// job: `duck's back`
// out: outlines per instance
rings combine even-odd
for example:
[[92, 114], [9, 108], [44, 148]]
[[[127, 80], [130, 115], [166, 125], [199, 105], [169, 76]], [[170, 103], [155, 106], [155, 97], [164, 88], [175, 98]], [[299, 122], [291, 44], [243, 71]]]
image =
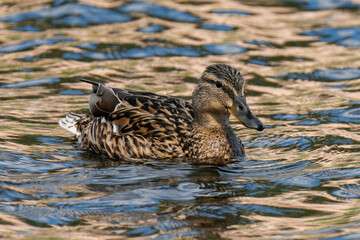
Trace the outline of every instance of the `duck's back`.
[[[75, 124], [80, 145], [86, 148], [90, 148], [98, 152], [114, 158], [167, 158], [182, 157], [184, 154], [182, 148], [183, 143], [193, 119], [193, 111], [190, 103], [181, 99], [173, 97], [163, 96], [151, 93], [120, 89], [112, 89], [101, 84], [102, 90], [99, 85], [94, 91], [91, 97], [89, 106], [92, 114], [86, 116], [82, 116], [74, 114], [68, 114], [67, 119], [72, 119]], [[108, 110], [113, 108], [113, 112]]]

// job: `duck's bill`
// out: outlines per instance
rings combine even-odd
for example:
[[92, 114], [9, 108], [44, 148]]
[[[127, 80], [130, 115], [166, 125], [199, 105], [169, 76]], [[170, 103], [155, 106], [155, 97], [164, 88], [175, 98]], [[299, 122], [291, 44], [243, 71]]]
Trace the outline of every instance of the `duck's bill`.
[[234, 101], [234, 103], [232, 107], [227, 110], [239, 121], [245, 126], [252, 129], [258, 129], [256, 130], [261, 131], [264, 129], [264, 125], [262, 123], [250, 110], [248, 106], [245, 101], [241, 100], [236, 100], [238, 101]]

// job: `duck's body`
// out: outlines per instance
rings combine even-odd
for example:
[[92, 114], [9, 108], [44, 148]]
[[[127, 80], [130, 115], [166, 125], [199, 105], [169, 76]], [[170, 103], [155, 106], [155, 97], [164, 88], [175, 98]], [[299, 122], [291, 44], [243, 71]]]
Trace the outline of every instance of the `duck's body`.
[[[264, 128], [262, 124], [250, 111], [246, 104], [243, 88], [243, 79], [238, 71], [228, 65], [218, 64], [207, 67], [193, 94], [193, 102], [191, 103], [178, 98], [128, 90], [110, 88], [105, 85], [86, 81], [93, 84], [93, 93], [90, 100], [90, 114], [86, 116], [69, 113], [66, 118], [60, 120], [60, 125], [77, 135], [80, 145], [85, 148], [89, 148], [113, 158], [123, 158], [127, 159], [136, 158], [157, 159], [184, 158], [199, 162], [206, 162], [216, 164], [221, 164], [229, 161], [233, 158], [245, 156], [245, 152], [240, 140], [236, 136], [229, 124], [229, 112], [233, 113], [246, 126], [260, 130]], [[243, 111], [238, 110], [240, 105]]]

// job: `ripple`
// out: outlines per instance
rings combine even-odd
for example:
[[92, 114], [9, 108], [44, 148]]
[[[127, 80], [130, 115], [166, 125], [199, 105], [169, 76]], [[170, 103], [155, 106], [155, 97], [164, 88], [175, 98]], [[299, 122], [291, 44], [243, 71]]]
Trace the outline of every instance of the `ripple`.
[[[360, 239], [360, 233], [351, 233], [347, 234], [337, 235], [336, 237], [322, 238], [322, 240], [331, 240], [338, 239], [351, 240], [355, 240]], [[340, 232], [340, 230], [337, 230], [337, 232]], [[345, 231], [344, 229], [343, 231]], [[355, 224], [354, 225], [355, 227]]]
[[343, 117], [353, 119], [360, 119], [360, 108], [357, 108], [353, 109], [346, 111], [342, 114]]
[[44, 71], [44, 69], [42, 68], [22, 68], [24, 69], [19, 69], [18, 72], [33, 72], [40, 71]]
[[74, 217], [72, 212], [68, 212], [64, 209], [59, 210], [59, 209], [44, 206], [44, 207], [40, 206], [20, 204], [21, 205], [7, 204], [0, 204], [0, 211], [3, 212], [27, 219], [28, 224], [35, 226], [48, 227], [52, 225], [56, 225], [73, 224], [78, 223], [81, 221]]
[[283, 176], [290, 176], [288, 175], [294, 176], [298, 175], [307, 168], [311, 164], [307, 161], [303, 161], [299, 162], [286, 164], [278, 164], [266, 166], [254, 166], [246, 168], [240, 167], [228, 166], [219, 168], [221, 175], [231, 179], [235, 177], [244, 177], [254, 179], [271, 179], [275, 178], [275, 179], [279, 178]]
[[43, 137], [37, 137], [36, 140], [42, 143], [49, 144], [60, 145], [64, 145], [63, 140], [59, 138], [51, 137], [45, 136], [47, 137], [41, 136]]
[[118, 10], [128, 13], [145, 13], [151, 16], [153, 16], [164, 19], [181, 22], [192, 22], [194, 23], [203, 21], [204, 20], [191, 14], [187, 12], [174, 9], [169, 7], [165, 7], [156, 3], [143, 1], [133, 1], [135, 2], [128, 3], [122, 6], [118, 7]]
[[339, 190], [336, 190], [332, 192], [332, 196], [333, 195], [337, 197], [344, 198], [360, 198], [360, 186], [352, 184], [353, 185], [345, 185], [340, 187], [343, 189]]
[[167, 232], [178, 229], [185, 227], [187, 227], [190, 225], [185, 221], [179, 220], [175, 220], [173, 221], [166, 221], [155, 223], [154, 226], [155, 226], [161, 230], [161, 231], [166, 232]]
[[76, 45], [77, 47], [90, 50], [95, 50], [99, 47], [99, 43], [97, 42], [83, 42], [85, 43], [80, 43]]
[[44, 78], [29, 80], [18, 82], [6, 84], [1, 85], [0, 87], [3, 88], [20, 88], [24, 87], [37, 86], [45, 84], [52, 84], [62, 81], [58, 78], [52, 77], [54, 78]]
[[9, 45], [4, 46], [0, 47], [0, 53], [9, 53], [23, 51], [32, 49], [38, 46], [45, 45], [52, 45], [61, 42], [71, 42], [75, 40], [72, 38], [52, 38], [50, 39], [37, 39], [21, 42], [17, 44]]
[[211, 53], [218, 54], [218, 55], [227, 54], [237, 54], [242, 53], [246, 51], [246, 48], [234, 44], [226, 43], [217, 43], [219, 44], [214, 44], [204, 45], [204, 48]]
[[356, 4], [346, 0], [281, 0], [283, 1], [296, 3], [300, 4], [301, 7], [307, 10], [318, 10], [337, 9], [351, 9], [355, 10], [360, 6]]
[[303, 119], [308, 117], [308, 115], [304, 115], [292, 114], [277, 114], [272, 117], [275, 119], [277, 119], [289, 121]]
[[[259, 56], [251, 56], [247, 61], [247, 62], [258, 65], [265, 66], [274, 66], [279, 65], [278, 63], [286, 61], [291, 62], [300, 61], [309, 60], [309, 59], [297, 57], [289, 56], [273, 56], [269, 57]], [[261, 45], [263, 44], [261, 43], [257, 43], [254, 45]], [[251, 43], [247, 41], [246, 43], [251, 44]], [[271, 46], [269, 45], [262, 45], [264, 46]], [[262, 43], [264, 44], [266, 44], [267, 43]]]
[[274, 64], [270, 63], [269, 59], [266, 57], [259, 56], [255, 57], [250, 57], [252, 58], [248, 60], [248, 62], [254, 64], [264, 66], [274, 66]]
[[210, 30], [221, 31], [231, 31], [235, 29], [234, 27], [229, 25], [213, 24], [207, 23], [209, 24], [203, 24], [199, 27], [202, 29]]
[[134, 237], [147, 236], [157, 233], [160, 231], [154, 228], [149, 226], [144, 226], [146, 227], [141, 227], [132, 229], [127, 231], [123, 233], [120, 234], [123, 235], [130, 237]]
[[[199, 185], [192, 183], [190, 188], [186, 187], [185, 190], [181, 185], [187, 183], [181, 183], [180, 186], [172, 187], [174, 186], [161, 186], [141, 188], [139, 185], [136, 189], [125, 191], [118, 191], [118, 192], [109, 194], [105, 196], [88, 200], [78, 200], [59, 202], [53, 203], [57, 206], [67, 206], [67, 208], [72, 208], [78, 211], [97, 211], [111, 215], [120, 213], [121, 212], [151, 212], [155, 210], [148, 206], [155, 206], [164, 201], [184, 201], [193, 200], [198, 196], [203, 196], [204, 192], [210, 191], [201, 189]], [[95, 185], [95, 182], [91, 183]]]
[[[263, 46], [270, 47], [275, 45], [269, 42], [257, 40], [252, 41], [248, 40], [246, 41], [245, 42], [245, 43], [254, 45], [259, 46]], [[263, 56], [258, 56], [261, 57]]]
[[[38, 31], [44, 24], [37, 26], [38, 22], [44, 23], [48, 24], [47, 28], [51, 28], [55, 26], [60, 27], [71, 27], [69, 26], [82, 27], [92, 25], [104, 24], [131, 21], [130, 17], [124, 14], [108, 9], [96, 7], [81, 3], [67, 3], [58, 6], [46, 7], [32, 11], [7, 15], [0, 18], [0, 21], [20, 24], [17, 30], [29, 31], [28, 30], [34, 31], [34, 27]], [[20, 26], [29, 21], [33, 21], [35, 25], [26, 25], [29, 27]]]
[[293, 124], [295, 125], [309, 126], [313, 126], [318, 125], [322, 122], [318, 120], [306, 120], [304, 121], [299, 122]]
[[316, 125], [321, 123], [332, 122], [356, 123], [360, 122], [360, 108], [355, 105], [347, 105], [351, 107], [348, 109], [336, 109], [317, 111], [313, 111], [308, 114], [301, 115], [297, 114], [277, 114], [272, 116], [272, 118], [287, 121], [304, 120], [294, 123], [294, 125]]
[[184, 239], [189, 238], [190, 240], [192, 236], [196, 238], [196, 236], [202, 236], [200, 235], [204, 233], [203, 231], [188, 230], [190, 231], [179, 232], [173, 233], [169, 233], [161, 234], [157, 237], [153, 239], [160, 240], [177, 239]]
[[220, 9], [212, 11], [212, 13], [219, 14], [237, 15], [242, 15], [246, 16], [251, 15], [253, 14], [247, 11], [237, 10], [221, 10]]
[[273, 182], [284, 185], [304, 187], [311, 188], [318, 186], [324, 182], [325, 181], [340, 179], [351, 178], [360, 176], [360, 169], [358, 168], [353, 168], [351, 169], [336, 169], [322, 170], [308, 173], [302, 174], [295, 176], [287, 177], [276, 179], [270, 180]]
[[309, 31], [305, 31], [301, 33], [304, 35], [313, 36], [318, 36], [319, 40], [317, 41], [333, 43], [347, 47], [360, 47], [360, 28], [359, 26], [355, 26], [353, 27], [348, 27], [332, 28], [330, 27], [317, 29]]
[[12, 26], [11, 30], [20, 31], [33, 32], [37, 32], [42, 31], [42, 28], [37, 26], [29, 25], [23, 25], [25, 26], [13, 27]]
[[249, 85], [265, 86], [274, 87], [280, 87], [280, 85], [276, 83], [269, 81], [265, 78], [260, 75], [254, 74], [252, 74], [252, 77], [247, 81]]
[[10, 171], [20, 173], [45, 173], [56, 170], [64, 168], [71, 166], [70, 164], [59, 162], [58, 163], [45, 161], [39, 161], [29, 156], [22, 154], [14, 152], [4, 151], [0, 151], [0, 159], [2, 160], [0, 163], [0, 168], [2, 172], [6, 171]]
[[360, 108], [354, 108], [350, 109], [335, 109], [331, 110], [317, 111], [311, 112], [311, 116], [316, 117], [317, 117], [319, 121], [324, 122], [332, 122], [353, 123], [360, 123]]
[[292, 79], [308, 80], [313, 81], [321, 81], [325, 82], [332, 81], [340, 81], [351, 80], [360, 78], [360, 68], [346, 68], [342, 69], [331, 69], [319, 70], [312, 73], [291, 73], [280, 75], [275, 76], [275, 78]]
[[201, 46], [176, 46], [172, 47], [154, 46], [141, 47], [134, 45], [103, 45], [92, 42], [90, 43], [76, 45], [81, 48], [92, 50], [97, 50], [99, 51], [79, 52], [63, 52], [58, 50], [53, 52], [49, 52], [36, 56], [23, 57], [19, 60], [27, 61], [36, 60], [40, 58], [51, 58], [58, 57], [66, 59], [71, 59], [81, 61], [96, 61], [103, 60], [126, 59], [139, 59], [157, 56], [178, 56], [197, 57], [213, 55], [239, 54], [246, 51], [246, 48], [234, 44], [224, 43], [212, 44]]
[[287, 137], [289, 138], [283, 137], [269, 137], [271, 138], [257, 140], [244, 144], [248, 147], [254, 147], [259, 148], [263, 147], [280, 148], [294, 149], [295, 148], [299, 149], [299, 151], [305, 151], [311, 149], [312, 146], [314, 142], [314, 139], [310, 137]]
[[[236, 204], [232, 205], [212, 206], [214, 205], [201, 206], [195, 210], [192, 214], [193, 216], [210, 219], [215, 219], [222, 220], [226, 219], [231, 220], [235, 223], [239, 224], [239, 220], [243, 225], [250, 220], [240, 217], [250, 213], [256, 213], [262, 216], [278, 216], [297, 217], [300, 215], [305, 216], [303, 215], [310, 216], [318, 213], [308, 210], [291, 208], [281, 207], [275, 207], [263, 205], [251, 204]], [[218, 222], [219, 226], [222, 222]]]
[[[10, 22], [0, 22], [5, 32], [0, 41], [0, 54], [2, 58], [0, 69], [0, 159], [0, 222], [10, 238], [42, 238], [35, 233], [40, 226], [44, 236], [62, 237], [67, 236], [96, 236], [109, 238], [202, 239], [234, 238], [239, 239], [307, 238], [332, 237], [355, 238], [359, 225], [358, 211], [360, 166], [358, 159], [360, 142], [357, 136], [360, 119], [360, 101], [356, 102], [360, 67], [356, 65], [357, 49], [334, 45], [359, 46], [358, 27], [355, 23], [358, 12], [341, 10], [302, 12], [298, 9], [314, 9], [347, 8], [337, 3], [352, 2], [359, 5], [358, 0], [301, 1], [261, 0], [192, 1], [128, 0], [124, 1], [58, 0], [7, 1], [0, 4], [4, 12], [18, 13], [6, 16]], [[126, 162], [121, 160], [117, 161], [78, 148], [75, 139], [58, 127], [56, 118], [71, 110], [86, 114], [89, 89], [77, 81], [78, 76], [86, 76], [93, 80], [164, 93], [174, 94], [189, 100], [191, 92], [177, 92], [178, 86], [190, 89], [200, 80], [193, 74], [216, 62], [234, 64], [244, 71], [252, 102], [257, 102], [261, 117], [270, 124], [268, 130], [259, 134], [243, 131], [248, 158], [220, 166], [171, 161]], [[349, 66], [344, 70], [326, 51], [318, 51], [318, 58], [325, 58], [335, 66], [328, 70], [329, 65], [320, 66], [315, 59], [300, 58], [302, 51], [311, 51], [319, 46], [337, 49], [343, 65], [348, 62]], [[273, 79], [269, 73], [279, 72], [293, 74], [283, 77], [319, 81], [316, 85], [324, 91], [313, 91], [310, 84], [297, 88], [300, 81]], [[294, 25], [318, 32], [312, 36], [297, 38], [293, 29]], [[306, 99], [306, 105], [293, 106], [293, 99]], [[296, 91], [278, 91], [275, 97], [264, 93], [284, 88]], [[278, 26], [283, 26], [287, 35], [278, 34]], [[329, 5], [325, 6], [308, 7], [309, 2]], [[314, 21], [301, 18], [309, 15]], [[296, 55], [291, 55], [292, 49], [298, 51]], [[353, 26], [340, 28], [330, 28], [335, 26]], [[320, 30], [328, 27], [330, 33]]]
[[[32, 195], [19, 192], [12, 189], [9, 189], [3, 186], [1, 186], [0, 189], [0, 201], [3, 202], [12, 202], [26, 200], [33, 200], [35, 199]], [[2, 185], [4, 185], [4, 182], [1, 182]]]
[[142, 28], [138, 29], [139, 32], [147, 33], [151, 33], [160, 32], [166, 29], [165, 26], [157, 24], [151, 24], [147, 26]]
[[83, 95], [84, 93], [83, 91], [79, 90], [62, 90], [57, 94], [62, 95]]
[[325, 87], [330, 88], [343, 89], [347, 89], [352, 87], [346, 85], [340, 84], [326, 84], [322, 86], [324, 86]]

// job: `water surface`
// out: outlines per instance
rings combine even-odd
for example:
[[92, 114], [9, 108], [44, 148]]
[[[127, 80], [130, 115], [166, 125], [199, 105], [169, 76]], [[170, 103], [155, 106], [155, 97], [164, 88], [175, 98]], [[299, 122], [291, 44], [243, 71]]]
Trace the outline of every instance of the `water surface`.
[[[25, 1], [15, 0], [0, 3], [0, 143], [0, 237], [12, 239], [132, 239], [359, 239], [360, 225], [359, 201], [360, 195], [360, 115], [359, 0], [331, 1], [322, 0], [188, 1], [75, 1], [69, 0]], [[58, 120], [70, 111], [86, 113], [90, 90], [88, 85], [78, 81], [80, 77], [102, 82], [114, 87], [148, 91], [191, 99], [191, 94], [204, 68], [212, 63], [227, 63], [239, 69], [244, 75], [249, 106], [267, 127], [262, 133], [247, 129], [231, 118], [232, 126], [240, 136], [247, 151], [247, 159], [222, 166], [200, 165], [185, 162], [155, 161], [139, 162], [113, 161], [77, 147], [75, 139], [57, 125]]]

